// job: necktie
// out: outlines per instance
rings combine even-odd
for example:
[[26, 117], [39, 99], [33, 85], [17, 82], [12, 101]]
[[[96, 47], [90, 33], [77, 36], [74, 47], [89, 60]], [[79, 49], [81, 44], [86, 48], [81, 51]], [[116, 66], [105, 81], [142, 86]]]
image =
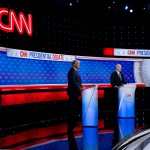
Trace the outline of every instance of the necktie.
[[122, 80], [121, 73], [119, 71], [119, 75], [121, 81]]

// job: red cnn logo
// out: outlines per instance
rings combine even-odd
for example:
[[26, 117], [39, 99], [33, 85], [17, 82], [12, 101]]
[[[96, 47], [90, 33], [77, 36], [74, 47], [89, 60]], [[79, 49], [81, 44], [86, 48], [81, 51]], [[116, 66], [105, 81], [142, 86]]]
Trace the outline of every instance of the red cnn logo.
[[128, 50], [127, 54], [128, 52], [128, 55], [135, 55], [135, 51], [133, 50]]
[[[28, 14], [28, 22], [25, 17], [25, 16], [21, 11], [19, 14], [17, 19], [17, 17], [15, 13], [12, 9], [8, 11], [8, 9], [6, 8], [0, 8], [0, 29], [6, 32], [14, 32], [14, 26], [16, 26], [16, 28], [19, 34], [23, 34], [24, 33], [24, 29], [26, 29], [27, 34], [30, 36], [32, 36], [32, 15], [30, 14]], [[4, 24], [2, 20], [3, 15], [4, 16], [8, 16], [8, 24]]]
[[27, 54], [29, 54], [25, 51], [20, 51], [20, 56], [23, 57], [27, 57]]
[[127, 94], [126, 97], [131, 97], [131, 94]]

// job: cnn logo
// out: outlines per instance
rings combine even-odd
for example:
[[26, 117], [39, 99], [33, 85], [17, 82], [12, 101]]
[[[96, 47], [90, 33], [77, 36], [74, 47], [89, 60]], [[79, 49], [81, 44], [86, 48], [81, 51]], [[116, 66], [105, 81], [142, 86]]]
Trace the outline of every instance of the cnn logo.
[[131, 97], [131, 94], [126, 94], [126, 97]]
[[135, 51], [133, 50], [128, 50], [127, 54], [128, 52], [128, 55], [135, 55]]
[[[2, 30], [6, 32], [14, 32], [14, 30], [15, 26], [19, 34], [23, 34], [24, 33], [24, 29], [26, 29], [27, 34], [30, 36], [32, 36], [33, 29], [32, 28], [32, 15], [30, 14], [28, 14], [28, 18], [27, 20], [25, 16], [21, 11], [18, 16], [19, 17], [17, 17], [15, 12], [11, 9], [10, 8], [9, 12], [7, 8], [0, 8], [0, 30]], [[4, 16], [8, 18], [8, 24], [6, 24], [2, 21], [2, 17], [4, 17]]]

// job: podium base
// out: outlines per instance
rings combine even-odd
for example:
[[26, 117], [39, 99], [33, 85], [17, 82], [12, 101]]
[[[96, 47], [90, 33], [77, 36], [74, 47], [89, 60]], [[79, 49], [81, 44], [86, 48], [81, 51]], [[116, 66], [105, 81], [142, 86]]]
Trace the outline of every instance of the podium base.
[[98, 150], [98, 126], [83, 126], [83, 150], [90, 150], [88, 149], [93, 150]]

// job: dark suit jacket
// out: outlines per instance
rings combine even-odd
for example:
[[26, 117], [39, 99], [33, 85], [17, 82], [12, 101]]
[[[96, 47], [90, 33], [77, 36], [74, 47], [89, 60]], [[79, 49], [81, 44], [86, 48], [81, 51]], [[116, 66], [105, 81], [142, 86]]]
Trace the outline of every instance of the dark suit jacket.
[[116, 86], [121, 86], [122, 84], [126, 84], [126, 82], [124, 78], [124, 76], [120, 71], [122, 80], [120, 78], [117, 72], [118, 71], [114, 71], [111, 75], [110, 80], [110, 82], [113, 88]]
[[76, 71], [72, 66], [68, 72], [68, 88], [67, 89], [68, 95], [74, 95], [72, 94], [79, 95], [80, 95], [80, 90], [82, 87], [82, 83], [81, 78], [77, 71]]

